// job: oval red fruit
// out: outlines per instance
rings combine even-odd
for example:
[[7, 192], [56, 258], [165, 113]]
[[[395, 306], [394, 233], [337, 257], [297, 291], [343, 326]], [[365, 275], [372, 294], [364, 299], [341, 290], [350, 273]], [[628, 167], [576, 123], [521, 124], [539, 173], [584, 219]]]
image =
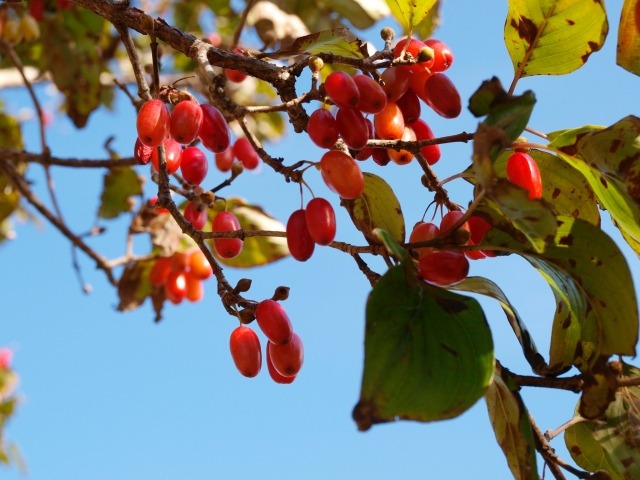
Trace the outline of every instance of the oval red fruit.
[[231, 334], [229, 343], [232, 359], [239, 372], [246, 377], [252, 378], [256, 376], [260, 371], [262, 363], [262, 353], [259, 339], [254, 330], [246, 326], [242, 325], [235, 328]]
[[307, 261], [312, 255], [315, 247], [315, 243], [311, 237], [307, 226], [306, 213], [304, 209], [299, 209], [292, 213], [286, 225], [286, 237], [289, 250], [292, 257], [299, 261]]
[[[416, 135], [416, 140], [420, 141], [423, 140], [431, 140], [435, 138], [435, 136], [429, 125], [423, 119], [419, 119], [411, 125]], [[420, 152], [430, 166], [438, 162], [441, 156], [441, 150], [438, 144], [424, 146], [420, 150]]]
[[271, 299], [260, 301], [257, 306], [255, 312], [256, 320], [260, 328], [271, 343], [278, 344], [283, 344], [290, 341], [293, 331], [291, 322], [285, 310], [281, 304]]
[[150, 147], [156, 147], [163, 143], [169, 134], [169, 127], [170, 115], [167, 107], [160, 99], [152, 99], [145, 102], [140, 109], [137, 116], [136, 125], [138, 136], [143, 144]]
[[328, 75], [324, 83], [325, 91], [329, 98], [337, 105], [343, 107], [355, 107], [358, 103], [360, 99], [359, 89], [351, 76], [345, 72], [341, 71], [334, 71]]
[[336, 117], [337, 124], [340, 135], [347, 146], [355, 150], [359, 150], [366, 146], [369, 139], [369, 128], [365, 118], [361, 112], [353, 108], [346, 108], [342, 107], [338, 109]]
[[182, 144], [190, 144], [196, 139], [203, 121], [203, 112], [198, 103], [192, 100], [183, 100], [174, 106], [170, 118], [170, 134], [176, 141]]
[[[163, 144], [165, 152], [165, 163], [168, 175], [170, 175], [176, 172], [179, 168], [181, 163], [182, 149], [182, 145], [170, 137], [165, 139]], [[154, 148], [151, 157], [152, 164], [155, 171], [159, 172], [159, 156], [157, 148]]]
[[190, 222], [196, 230], [202, 230], [205, 226], [208, 219], [207, 209], [205, 205], [200, 203], [189, 202], [186, 206], [183, 214], [186, 220]]
[[266, 360], [268, 371], [270, 376], [276, 383], [283, 384], [290, 384], [296, 379], [296, 375], [287, 376], [279, 373], [275, 368], [271, 359], [271, 347], [270, 349], [271, 342], [267, 342], [266, 353]]
[[205, 153], [200, 148], [191, 146], [186, 148], [182, 151], [182, 155], [180, 165], [181, 172], [184, 180], [193, 185], [199, 185], [203, 181], [207, 174], [208, 170], [208, 162]]
[[[243, 240], [239, 238], [216, 238], [213, 240], [215, 252], [222, 258], [233, 258], [240, 254], [243, 246]], [[222, 211], [215, 216], [212, 222], [212, 232], [227, 232], [240, 230], [241, 226], [239, 220], [233, 213], [226, 211]]]
[[348, 199], [354, 199], [361, 195], [364, 190], [364, 179], [360, 168], [355, 160], [344, 152], [336, 150], [332, 150], [325, 153], [320, 161], [320, 165], [322, 177], [326, 184], [343, 198]]
[[198, 135], [204, 146], [209, 150], [215, 153], [219, 153], [224, 151], [230, 146], [230, 132], [226, 120], [220, 111], [214, 106], [207, 104], [200, 104], [203, 115], [203, 120]]
[[374, 114], [380, 111], [386, 106], [387, 100], [386, 93], [380, 84], [372, 78], [363, 74], [357, 74], [352, 77], [358, 88], [360, 95], [360, 99], [355, 108], [364, 113]]
[[339, 137], [338, 125], [336, 120], [332, 113], [329, 110], [322, 108], [316, 110], [310, 115], [307, 127], [307, 132], [312, 141], [318, 146], [322, 148], [330, 148], [334, 146]]
[[533, 158], [527, 153], [523, 152], [515, 152], [507, 159], [506, 170], [508, 179], [516, 185], [527, 190], [529, 200], [542, 198], [543, 189], [541, 175], [537, 164]]
[[316, 244], [323, 245], [328, 245], [334, 240], [336, 232], [336, 221], [335, 212], [332, 206], [326, 199], [320, 197], [316, 197], [309, 201], [306, 207], [306, 218], [307, 228], [311, 237]]
[[292, 336], [289, 342], [281, 345], [272, 344], [268, 346], [270, 357], [276, 371], [282, 375], [289, 376], [297, 375], [302, 366], [304, 358], [304, 353], [303, 344], [297, 333], [293, 332]]
[[419, 271], [422, 278], [429, 283], [440, 286], [448, 286], [458, 283], [467, 277], [469, 269], [469, 263], [467, 257], [461, 252], [439, 250], [428, 254], [420, 258], [419, 263]]
[[244, 137], [239, 137], [235, 142], [233, 146], [233, 153], [236, 159], [242, 163], [244, 167], [250, 170], [257, 168], [260, 162], [260, 158], [258, 154], [251, 144], [248, 138]]
[[424, 98], [428, 105], [438, 114], [446, 118], [456, 118], [461, 112], [461, 98], [453, 82], [445, 74], [437, 72], [431, 75], [426, 81], [424, 87]]

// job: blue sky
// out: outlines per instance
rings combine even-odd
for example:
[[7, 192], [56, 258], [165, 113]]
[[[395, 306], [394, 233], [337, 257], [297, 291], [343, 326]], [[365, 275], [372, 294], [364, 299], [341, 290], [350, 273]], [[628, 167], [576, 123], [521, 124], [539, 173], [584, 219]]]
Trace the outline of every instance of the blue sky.
[[[291, 287], [290, 299], [283, 303], [305, 344], [305, 365], [293, 385], [275, 385], [264, 371], [255, 379], [245, 379], [235, 369], [228, 350], [228, 337], [237, 323], [225, 313], [209, 280], [203, 302], [166, 307], [164, 321], [155, 325], [149, 304], [129, 313], [115, 312], [116, 294], [90, 260], [79, 253], [81, 269], [94, 291], [83, 295], [73, 269], [70, 245], [50, 224], [17, 224], [18, 239], [0, 246], [0, 297], [2, 304], [0, 343], [15, 349], [14, 365], [22, 378], [19, 391], [23, 401], [6, 434], [17, 443], [27, 463], [27, 479], [120, 480], [189, 478], [266, 479], [509, 478], [509, 471], [489, 424], [483, 400], [457, 419], [427, 424], [400, 422], [376, 426], [366, 433], [358, 432], [350, 413], [358, 399], [363, 358], [364, 306], [370, 287], [351, 259], [335, 250], [320, 247], [306, 264], [289, 259], [253, 271], [224, 270], [232, 284], [243, 276], [252, 278], [251, 298], [268, 298], [279, 284]], [[530, 125], [544, 132], [587, 124], [610, 124], [637, 111], [638, 78], [615, 66], [615, 44], [621, 0], [607, 3], [612, 28], [604, 48], [576, 73], [563, 77], [523, 78], [515, 91], [534, 90], [538, 100]], [[443, 23], [436, 36], [450, 45], [456, 58], [449, 74], [466, 100], [484, 79], [498, 76], [506, 86], [514, 73], [502, 39], [506, 1], [490, 9], [482, 2], [443, 2]], [[501, 286], [529, 326], [541, 351], [546, 353], [554, 305], [551, 291], [537, 273], [520, 258], [498, 258], [471, 263], [471, 274], [489, 277]], [[102, 145], [109, 135], [115, 135], [114, 149], [129, 156], [136, 136], [134, 111], [120, 94], [113, 111], [94, 114], [86, 130], [77, 133], [65, 119], [51, 125], [47, 135], [53, 154], [62, 157], [106, 158]], [[95, 217], [103, 172], [81, 173], [65, 168], [52, 168], [58, 195], [67, 222], [76, 233], [89, 230]], [[226, 194], [242, 196], [284, 221], [299, 204], [299, 189], [266, 170], [241, 177]], [[409, 226], [419, 219], [431, 199], [420, 185], [418, 164], [401, 167], [368, 165], [368, 170], [386, 176], [398, 195]], [[571, 417], [577, 398], [573, 393], [524, 390], [524, 398], [542, 430], [555, 428]], [[494, 337], [497, 358], [518, 373], [530, 371], [498, 305], [482, 300]], [[270, 152], [292, 163], [300, 159], [319, 160], [321, 151], [292, 132], [282, 142], [270, 146]], [[469, 164], [471, 145], [443, 145], [443, 158], [434, 168], [441, 179], [456, 173]], [[422, 114], [439, 136], [474, 130], [477, 122], [465, 108], [457, 120], [443, 120], [424, 108]], [[90, 243], [110, 259], [124, 253], [124, 221], [105, 222], [108, 233]], [[338, 210], [338, 240], [363, 244], [344, 212]], [[5, 90], [0, 97], [14, 111], [31, 105], [21, 90]], [[449, 191], [455, 202], [466, 203], [471, 192], [465, 182], [451, 182]], [[34, 166], [28, 175], [38, 196], [48, 200], [42, 173]], [[29, 150], [39, 149], [34, 122], [28, 122], [24, 130]], [[338, 203], [317, 177], [309, 179], [315, 191]], [[636, 283], [639, 276], [637, 257], [623, 244]], [[25, 478], [14, 468], [0, 470], [0, 477], [12, 480]], [[40, 85], [36, 91], [44, 103], [54, 101]], [[620, 237], [604, 216], [605, 227], [620, 244]], [[551, 444], [568, 459], [560, 437]], [[376, 31], [368, 37], [382, 46]], [[372, 267], [382, 272], [382, 265], [372, 260]], [[143, 241], [136, 245], [141, 254], [146, 246]], [[153, 187], [149, 181], [144, 187], [150, 195]], [[211, 183], [222, 177], [211, 172]]]

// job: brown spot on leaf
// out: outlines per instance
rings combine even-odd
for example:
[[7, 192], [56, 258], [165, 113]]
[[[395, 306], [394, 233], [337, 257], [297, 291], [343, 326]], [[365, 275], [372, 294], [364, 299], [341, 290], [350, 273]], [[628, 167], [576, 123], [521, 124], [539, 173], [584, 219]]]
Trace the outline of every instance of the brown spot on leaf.
[[570, 258], [569, 257], [568, 262], [571, 268], [575, 269], [577, 264], [576, 260], [572, 258]]
[[441, 343], [441, 347], [446, 351], [452, 355], [452, 356], [457, 357], [458, 355], [457, 351], [447, 345], [443, 343]]
[[600, 174], [600, 181], [605, 188], [608, 188], [608, 183], [603, 173], [601, 176]]
[[578, 218], [580, 213], [579, 209], [576, 208], [576, 209], [571, 212], [571, 214], [574, 218]]
[[561, 193], [561, 191], [560, 189], [556, 187], [552, 193], [552, 199], [556, 199]]
[[611, 143], [609, 150], [610, 153], [615, 153], [623, 144], [623, 142], [619, 139], [614, 139]]
[[582, 452], [579, 446], [575, 445], [576, 446], [572, 446], [570, 450], [574, 455], [578, 456], [582, 454]]
[[570, 19], [566, 19], [567, 24], [570, 26], [571, 26], [575, 25], [575, 21], [574, 21]]
[[365, 399], [361, 399], [354, 408], [352, 413], [352, 417], [356, 423], [359, 431], [367, 431], [373, 424], [385, 422], [385, 420], [380, 417], [377, 406], [370, 400]]
[[592, 256], [590, 259], [591, 263], [595, 265], [596, 266], [602, 266], [603, 262], [602, 261], [599, 257]]
[[568, 329], [571, 325], [572, 322], [571, 315], [567, 315], [564, 319], [562, 323], [562, 329]]
[[631, 457], [621, 458], [621, 462], [625, 468], [629, 468], [631, 466], [635, 463], [633, 458]]
[[569, 234], [570, 235], [563, 236], [563, 237], [559, 239], [559, 245], [570, 246], [572, 246], [574, 241], [573, 235]]
[[600, 49], [600, 45], [596, 44], [598, 43], [592, 41], [588, 42], [589, 48], [589, 49], [581, 58], [583, 63], [587, 63], [585, 62], [587, 61], [589, 56], [594, 52], [599, 50]]
[[467, 310], [468, 308], [466, 304], [460, 301], [450, 299], [442, 297], [436, 299], [438, 304], [446, 313], [457, 314]]
[[538, 34], [538, 28], [534, 22], [530, 19], [521, 15], [518, 22], [516, 22], [515, 18], [511, 20], [511, 26], [517, 30], [519, 37], [525, 41], [530, 45], [533, 44]]

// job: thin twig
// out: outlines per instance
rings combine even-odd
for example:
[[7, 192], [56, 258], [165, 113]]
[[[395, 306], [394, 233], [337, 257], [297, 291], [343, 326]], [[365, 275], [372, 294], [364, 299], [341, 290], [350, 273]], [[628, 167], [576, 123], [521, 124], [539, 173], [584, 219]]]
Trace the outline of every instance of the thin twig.
[[232, 41], [232, 49], [238, 45], [240, 37], [246, 23], [247, 18], [250, 11], [256, 2], [256, 0], [248, 0], [247, 4], [242, 13], [238, 24], [235, 29]]

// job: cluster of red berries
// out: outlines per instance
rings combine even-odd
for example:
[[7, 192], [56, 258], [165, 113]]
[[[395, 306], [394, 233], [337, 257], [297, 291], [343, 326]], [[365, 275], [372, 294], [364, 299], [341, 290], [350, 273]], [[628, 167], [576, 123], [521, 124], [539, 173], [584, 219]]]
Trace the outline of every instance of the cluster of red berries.
[[202, 251], [196, 249], [185, 252], [176, 252], [170, 256], [157, 258], [154, 263], [149, 273], [149, 281], [153, 287], [164, 289], [165, 297], [174, 304], [179, 304], [185, 299], [194, 302], [201, 300], [204, 294], [202, 282], [212, 275], [212, 268]]
[[234, 161], [239, 161], [245, 169], [253, 170], [258, 167], [260, 163], [260, 157], [249, 141], [247, 137], [238, 137], [232, 146], [223, 152], [215, 153], [215, 163], [217, 168], [222, 172], [226, 172], [232, 169]]
[[[469, 271], [469, 259], [478, 259], [495, 256], [495, 252], [488, 250], [468, 250], [463, 252], [441, 249], [434, 247], [420, 247], [415, 250], [418, 258], [418, 269], [421, 276], [427, 282], [440, 286], [447, 286], [455, 284], [465, 279]], [[420, 222], [415, 225], [410, 235], [409, 243], [429, 241], [440, 239], [444, 244], [460, 246], [464, 245], [468, 246], [480, 244], [491, 226], [486, 220], [478, 216], [472, 216], [465, 222], [454, 230], [453, 229], [464, 214], [458, 210], [452, 210], [443, 216], [439, 226], [430, 222]]]
[[[304, 354], [303, 344], [298, 334], [293, 331], [292, 324], [284, 308], [275, 300], [267, 299], [258, 303], [255, 312], [256, 320], [260, 329], [267, 338], [265, 357], [270, 376], [277, 383], [288, 384], [294, 381], [303, 364]], [[232, 331], [230, 338], [230, 349], [232, 358], [236, 367], [242, 375], [252, 378], [260, 372], [262, 365], [262, 351], [259, 337], [255, 330], [245, 325], [240, 325]]]
[[307, 261], [312, 255], [316, 244], [321, 245], [328, 245], [334, 240], [336, 232], [336, 221], [335, 212], [331, 204], [325, 199], [320, 197], [316, 197], [308, 202], [306, 208], [294, 211], [289, 218], [286, 227], [286, 235], [287, 243], [291, 256], [299, 261]]
[[[416, 63], [400, 65], [388, 68], [380, 75], [380, 82], [365, 74], [350, 75], [342, 71], [335, 71], [328, 75], [324, 83], [324, 93], [337, 108], [336, 116], [327, 108], [320, 108], [311, 113], [307, 127], [307, 132], [314, 143], [323, 148], [332, 148], [340, 137], [352, 151], [353, 157], [343, 152], [331, 151], [324, 155], [320, 163], [323, 178], [328, 186], [344, 198], [354, 198], [360, 195], [364, 186], [360, 168], [354, 160], [365, 160], [371, 157], [380, 165], [385, 165], [391, 161], [401, 165], [410, 163], [415, 155], [407, 150], [376, 149], [365, 146], [370, 139], [414, 141], [430, 140], [436, 137], [429, 126], [421, 117], [421, 101], [445, 118], [454, 118], [461, 113], [461, 98], [450, 79], [443, 73], [452, 64], [453, 56], [449, 48], [441, 41], [432, 38], [423, 42], [416, 39], [403, 39], [393, 49], [395, 58], [400, 58], [403, 54], [416, 59]], [[421, 153], [429, 164], [434, 165], [440, 158], [441, 153], [438, 144], [422, 147]], [[366, 118], [369, 114], [373, 116], [373, 120]]]

